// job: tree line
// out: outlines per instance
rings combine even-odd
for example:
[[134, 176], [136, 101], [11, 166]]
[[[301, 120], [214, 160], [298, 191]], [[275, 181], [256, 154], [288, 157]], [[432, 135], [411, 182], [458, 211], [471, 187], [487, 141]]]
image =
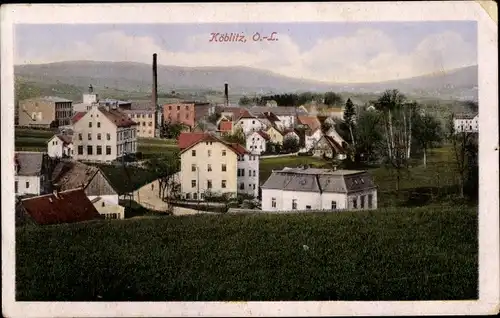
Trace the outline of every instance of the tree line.
[[244, 106], [249, 106], [253, 105], [260, 106], [265, 106], [269, 102], [276, 102], [277, 106], [300, 106], [312, 102], [320, 103], [326, 105], [339, 107], [344, 104], [344, 100], [340, 94], [334, 92], [320, 93], [305, 92], [303, 93], [297, 93], [279, 94], [259, 96], [250, 97], [246, 96], [241, 97], [239, 101], [239, 105]]

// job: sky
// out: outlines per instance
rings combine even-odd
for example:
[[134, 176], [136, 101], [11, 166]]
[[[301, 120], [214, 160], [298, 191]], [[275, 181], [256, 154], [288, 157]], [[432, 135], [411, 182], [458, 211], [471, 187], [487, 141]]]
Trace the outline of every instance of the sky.
[[[16, 25], [14, 50], [15, 64], [36, 64], [76, 60], [113, 61], [130, 61], [150, 64], [153, 52], [158, 54], [158, 64], [193, 67], [208, 66], [247, 66], [271, 71], [285, 76], [337, 83], [372, 82], [400, 79], [429, 74], [477, 64], [477, 24], [473, 21], [430, 21], [426, 22], [353, 22], [315, 23], [195, 24], [40, 24], [26, 24]], [[244, 35], [245, 42], [221, 42], [211, 41], [212, 33]], [[272, 32], [276, 41], [259, 40], [257, 35], [271, 37]]]

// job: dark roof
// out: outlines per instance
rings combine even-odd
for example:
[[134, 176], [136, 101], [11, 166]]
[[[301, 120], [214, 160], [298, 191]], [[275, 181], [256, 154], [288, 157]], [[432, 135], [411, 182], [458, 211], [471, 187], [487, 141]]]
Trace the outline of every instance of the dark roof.
[[301, 109], [297, 107], [291, 106], [278, 106], [274, 107], [264, 106], [254, 106], [249, 109], [249, 111], [255, 113], [260, 113], [271, 112], [275, 114], [277, 116], [294, 116], [300, 114], [307, 114], [306, 112]]
[[71, 135], [63, 134], [56, 134], [55, 136], [59, 138], [63, 143], [63, 145], [67, 145], [72, 143], [72, 137]]
[[[339, 144], [333, 137], [328, 135], [325, 135], [323, 136], [330, 146], [335, 150], [340, 153], [344, 153], [345, 151], [345, 150], [342, 145]], [[320, 139], [321, 141], [321, 138]]]
[[273, 171], [271, 175], [262, 186], [263, 189], [277, 189], [291, 191], [316, 192], [349, 193], [369, 189], [376, 187], [371, 176], [368, 172], [364, 171], [342, 170], [334, 170], [310, 168], [284, 168], [283, 170], [277, 171]]
[[17, 167], [17, 175], [24, 176], [37, 176], [41, 175], [43, 167], [44, 157], [45, 153], [39, 152], [15, 152], [15, 163]]
[[57, 184], [60, 188], [58, 189], [61, 191], [69, 190], [82, 187], [85, 188], [92, 180], [99, 171], [99, 168], [92, 166], [87, 165], [83, 163], [76, 161], [60, 161], [56, 166], [53, 171], [51, 178], [53, 184]]
[[266, 112], [258, 113], [257, 116], [257, 118], [266, 119], [271, 123], [279, 122], [280, 121], [279, 118], [272, 112], [268, 111]]
[[454, 115], [454, 119], [473, 119], [479, 114], [476, 112], [474, 113], [458, 113]]
[[105, 107], [99, 107], [99, 111], [118, 127], [129, 127], [137, 125], [137, 123], [132, 120], [123, 112], [117, 109], [108, 109]]
[[44, 225], [66, 223], [72, 223], [102, 218], [86, 195], [83, 189], [75, 189], [73, 190], [59, 192], [58, 194], [49, 194], [21, 200], [21, 204], [26, 212], [37, 224]]
[[270, 140], [270, 137], [266, 132], [262, 131], [258, 131], [256, 132], [266, 140]]
[[133, 101], [131, 104], [131, 108], [133, 111], [146, 110], [150, 110], [154, 111], [156, 108], [154, 104], [151, 100], [145, 100], [143, 101]]
[[45, 96], [41, 97], [37, 97], [33, 99], [36, 99], [51, 102], [63, 102], [67, 103], [68, 102], [72, 102], [72, 100], [67, 99], [55, 96]]

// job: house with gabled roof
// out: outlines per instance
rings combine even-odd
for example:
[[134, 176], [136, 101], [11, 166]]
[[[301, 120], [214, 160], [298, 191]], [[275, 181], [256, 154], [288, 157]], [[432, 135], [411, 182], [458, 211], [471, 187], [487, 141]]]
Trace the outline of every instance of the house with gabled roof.
[[69, 158], [73, 156], [73, 148], [72, 135], [64, 134], [57, 134], [47, 141], [47, 153], [49, 157], [54, 158], [62, 158], [64, 157]]
[[72, 223], [95, 220], [102, 219], [102, 216], [98, 212], [84, 192], [81, 188], [64, 191], [56, 191], [52, 193], [20, 200], [16, 208], [16, 225], [20, 225], [30, 223], [40, 225], [47, 225], [67, 223]]
[[262, 131], [253, 131], [246, 135], [246, 149], [250, 151], [251, 153], [255, 154], [259, 154], [259, 155], [265, 152], [266, 152], [266, 144], [269, 140], [270, 142], [270, 137], [266, 132]]
[[377, 209], [377, 188], [371, 175], [366, 171], [320, 169], [305, 167], [301, 168], [285, 168], [278, 171], [274, 171], [261, 187], [262, 191], [262, 211], [277, 211], [328, 210], [334, 212], [340, 210]]
[[234, 120], [234, 127], [236, 128], [238, 127], [242, 129], [244, 134], [246, 135], [250, 133], [255, 131], [259, 131], [265, 128], [265, 127], [261, 121], [255, 116], [248, 111], [246, 109], [241, 115]]
[[322, 157], [332, 159], [344, 160], [347, 156], [345, 146], [336, 141], [334, 137], [327, 135], [323, 135], [314, 145], [311, 150], [313, 154], [313, 156], [318, 157]]
[[304, 151], [310, 151], [323, 135], [321, 128], [321, 123], [316, 116], [297, 116], [298, 123], [306, 127], [305, 131], [304, 142]]
[[180, 148], [181, 164], [180, 179], [182, 196], [187, 200], [203, 200], [208, 193], [219, 194], [226, 194], [230, 196], [234, 196], [238, 193], [244, 193], [257, 196], [258, 192], [259, 178], [259, 156], [251, 153], [242, 146], [238, 144], [228, 143], [211, 133], [182, 133], [179, 137], [178, 143]]
[[479, 116], [477, 112], [473, 113], [462, 113], [454, 114], [453, 118], [454, 128], [456, 133], [465, 132], [472, 133], [476, 133], [479, 131], [478, 124], [479, 120]]
[[50, 160], [46, 153], [39, 152], [17, 151], [14, 156], [15, 184], [15, 195], [38, 195], [47, 193], [50, 189], [50, 179], [49, 175], [50, 171]]
[[115, 106], [104, 106], [92, 105], [91, 109], [73, 124], [73, 129], [74, 159], [99, 162], [109, 162], [137, 152], [137, 132], [136, 128], [137, 124], [124, 113]]

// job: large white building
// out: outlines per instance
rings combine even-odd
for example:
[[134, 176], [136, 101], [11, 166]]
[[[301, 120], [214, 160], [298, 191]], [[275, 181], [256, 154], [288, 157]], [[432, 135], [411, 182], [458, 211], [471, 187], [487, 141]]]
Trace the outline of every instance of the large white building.
[[38, 195], [48, 193], [50, 186], [50, 181], [48, 175], [48, 167], [47, 154], [40, 152], [25, 152], [21, 151], [15, 153], [14, 162], [15, 160], [15, 195]]
[[251, 154], [242, 146], [237, 144], [230, 144], [209, 133], [181, 133], [178, 144], [181, 151], [181, 167], [180, 176], [181, 192], [183, 197], [188, 200], [204, 200], [207, 193], [218, 195], [226, 194], [232, 196], [242, 193], [257, 195], [259, 184], [259, 156]]
[[137, 123], [132, 120], [123, 112], [112, 106], [101, 106], [93, 105], [90, 110], [73, 124], [73, 131], [74, 159], [78, 160], [99, 161], [103, 162], [112, 161], [122, 157], [128, 154], [133, 154], [137, 152], [137, 138], [136, 127]]
[[370, 174], [365, 171], [335, 170], [307, 168], [285, 168], [279, 171], [273, 171], [271, 175], [261, 187], [262, 191], [262, 211], [318, 210], [344, 210], [377, 209], [377, 189]]
[[463, 132], [467, 132], [474, 133], [479, 131], [478, 124], [479, 118], [478, 113], [466, 113], [462, 114], [458, 114], [453, 117], [454, 122], [454, 128], [456, 133]]

